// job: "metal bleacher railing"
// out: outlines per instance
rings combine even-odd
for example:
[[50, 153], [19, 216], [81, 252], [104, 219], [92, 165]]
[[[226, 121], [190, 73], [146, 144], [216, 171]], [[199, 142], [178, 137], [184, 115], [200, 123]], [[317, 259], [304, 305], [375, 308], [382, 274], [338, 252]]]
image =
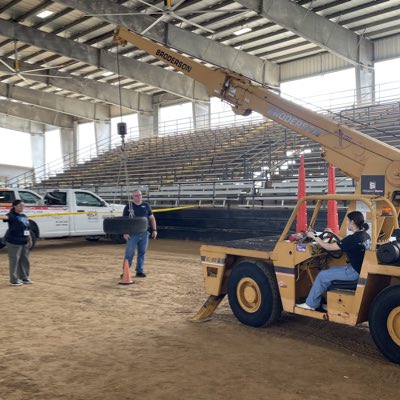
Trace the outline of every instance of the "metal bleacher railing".
[[[263, 179], [224, 181], [213, 182], [205, 181], [175, 183], [171, 185], [163, 185], [153, 189], [147, 185], [139, 185], [147, 202], [156, 208], [183, 206], [187, 205], [221, 207], [271, 208], [278, 207], [285, 207], [290, 208], [294, 207], [297, 201], [298, 184], [297, 180], [272, 181]], [[122, 185], [117, 187], [95, 186], [89, 188], [109, 202], [126, 202], [130, 195], [128, 187]], [[306, 179], [306, 191], [308, 195], [328, 193], [328, 184], [327, 179]], [[355, 183], [351, 178], [336, 178], [336, 194], [355, 193]]]

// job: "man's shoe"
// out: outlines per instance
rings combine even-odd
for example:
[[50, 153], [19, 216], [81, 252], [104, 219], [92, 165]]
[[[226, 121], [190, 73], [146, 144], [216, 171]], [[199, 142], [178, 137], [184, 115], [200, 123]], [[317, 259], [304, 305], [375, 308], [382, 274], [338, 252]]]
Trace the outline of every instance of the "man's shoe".
[[296, 304], [296, 307], [308, 310], [312, 310], [315, 311], [315, 308], [313, 308], [309, 306], [305, 303], [301, 303], [303, 304]]
[[24, 284], [32, 284], [33, 283], [30, 278], [25, 278], [27, 279], [23, 279], [22, 282]]
[[325, 311], [327, 311], [328, 310], [327, 305], [328, 304], [323, 304], [325, 303], [321, 304], [321, 308]]
[[17, 282], [10, 282], [10, 285], [13, 286], [21, 286], [23, 285], [22, 281], [18, 280]]
[[146, 274], [143, 272], [137, 272], [136, 275], [136, 277], [142, 277], [142, 278], [146, 277]]

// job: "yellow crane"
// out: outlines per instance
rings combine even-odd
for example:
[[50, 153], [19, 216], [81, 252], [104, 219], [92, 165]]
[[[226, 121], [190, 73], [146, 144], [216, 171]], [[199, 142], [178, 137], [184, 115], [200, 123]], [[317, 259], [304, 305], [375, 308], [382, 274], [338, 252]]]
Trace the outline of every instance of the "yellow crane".
[[[307, 196], [299, 200], [284, 230], [279, 237], [250, 241], [234, 241], [219, 245], [202, 245], [201, 250], [201, 261], [205, 284], [205, 291], [210, 296], [194, 318], [198, 320], [210, 317], [226, 294], [233, 313], [242, 323], [252, 326], [268, 326], [277, 321], [283, 311], [353, 326], [368, 320], [372, 336], [378, 348], [392, 362], [400, 363], [400, 232], [398, 221], [400, 202], [400, 150], [369, 136], [291, 102], [235, 72], [219, 68], [210, 68], [158, 43], [144, 37], [123, 27], [117, 27], [113, 40], [122, 45], [129, 42], [182, 73], [205, 85], [210, 96], [216, 96], [230, 103], [234, 112], [241, 115], [247, 115], [254, 111], [321, 145], [326, 160], [357, 181], [356, 193], [352, 195], [331, 195]], [[371, 229], [371, 245], [366, 251], [359, 278], [356, 282], [339, 282], [327, 292], [327, 310], [307, 310], [296, 306], [307, 294], [319, 270], [334, 265], [346, 264], [344, 253], [334, 254], [325, 250], [315, 241], [288, 241], [287, 237], [295, 221], [298, 210], [304, 202], [316, 203], [308, 227], [313, 228], [324, 205], [329, 200], [345, 201], [348, 205], [347, 212], [358, 210], [362, 212]], [[346, 217], [340, 227], [341, 237], [346, 235]]]

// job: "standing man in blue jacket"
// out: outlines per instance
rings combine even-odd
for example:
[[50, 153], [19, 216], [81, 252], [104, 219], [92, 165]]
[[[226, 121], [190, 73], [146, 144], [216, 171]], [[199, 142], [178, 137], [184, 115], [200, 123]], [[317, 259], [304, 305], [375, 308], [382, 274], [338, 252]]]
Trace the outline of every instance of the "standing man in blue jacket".
[[136, 247], [137, 250], [136, 277], [146, 277], [144, 270], [144, 260], [148, 245], [149, 235], [155, 240], [157, 236], [157, 230], [156, 221], [150, 206], [148, 203], [142, 201], [142, 195], [141, 190], [137, 189], [132, 192], [132, 202], [129, 202], [125, 207], [123, 213], [123, 217], [146, 217], [151, 229], [141, 233], [123, 234], [124, 238], [127, 242], [125, 253], [125, 259], [128, 261], [130, 269], [135, 252]]

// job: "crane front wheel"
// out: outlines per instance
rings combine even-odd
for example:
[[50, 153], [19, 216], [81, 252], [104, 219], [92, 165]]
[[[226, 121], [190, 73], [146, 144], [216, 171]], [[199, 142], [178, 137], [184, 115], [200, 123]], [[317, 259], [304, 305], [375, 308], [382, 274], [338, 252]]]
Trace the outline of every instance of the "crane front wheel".
[[278, 320], [282, 311], [282, 307], [278, 287], [273, 269], [267, 265], [254, 261], [246, 261], [234, 266], [228, 282], [228, 299], [232, 311], [238, 320], [244, 324], [255, 327], [269, 326]]

